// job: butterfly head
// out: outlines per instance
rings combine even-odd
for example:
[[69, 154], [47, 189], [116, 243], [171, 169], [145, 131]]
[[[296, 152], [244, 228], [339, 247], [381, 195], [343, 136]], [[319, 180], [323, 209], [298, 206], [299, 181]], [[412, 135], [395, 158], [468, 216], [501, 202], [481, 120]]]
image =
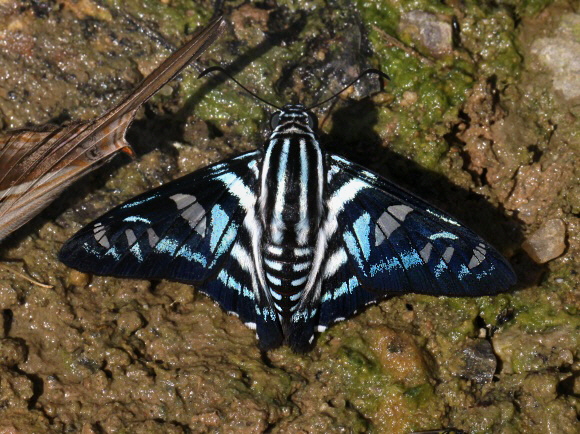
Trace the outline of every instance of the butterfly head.
[[317, 119], [315, 115], [308, 111], [304, 105], [300, 104], [287, 104], [273, 114], [270, 122], [272, 130], [278, 131], [282, 129], [291, 128], [297, 126], [301, 126], [312, 132], [316, 131], [317, 127]]

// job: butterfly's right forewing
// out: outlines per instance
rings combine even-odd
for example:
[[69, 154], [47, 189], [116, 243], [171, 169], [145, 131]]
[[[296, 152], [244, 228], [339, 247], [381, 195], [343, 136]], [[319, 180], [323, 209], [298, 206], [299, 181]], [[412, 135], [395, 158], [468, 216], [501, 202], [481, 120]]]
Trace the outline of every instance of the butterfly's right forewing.
[[321, 331], [334, 322], [344, 320], [371, 302], [393, 295], [413, 292], [433, 295], [462, 296], [492, 295], [504, 290], [515, 283], [515, 275], [508, 262], [494, 249], [476, 234], [443, 212], [385, 179], [339, 156], [328, 155], [327, 183], [330, 192], [327, 202], [328, 215], [322, 229], [327, 237], [324, 260], [320, 269], [321, 291], [311, 291], [310, 298], [320, 297], [320, 315], [318, 327]]

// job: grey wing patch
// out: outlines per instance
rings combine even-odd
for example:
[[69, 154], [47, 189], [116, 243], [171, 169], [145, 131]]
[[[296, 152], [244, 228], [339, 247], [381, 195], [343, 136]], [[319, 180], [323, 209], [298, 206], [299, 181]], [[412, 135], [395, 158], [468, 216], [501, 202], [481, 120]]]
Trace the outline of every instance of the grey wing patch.
[[433, 245], [432, 247], [432, 245], [429, 241], [419, 253], [424, 263], [427, 264], [429, 260]]
[[389, 206], [385, 212], [378, 219], [375, 226], [375, 245], [377, 246], [384, 242], [384, 240], [389, 238], [392, 233], [400, 226], [399, 222], [403, 222], [408, 214], [414, 210], [410, 207], [404, 204]]
[[192, 195], [178, 193], [170, 197], [176, 204], [177, 208], [180, 210], [185, 208], [196, 202], [198, 200]]
[[400, 221], [403, 222], [408, 214], [414, 210], [410, 207], [406, 205], [392, 205], [394, 206], [389, 206], [387, 209], [389, 213], [395, 217]]
[[450, 261], [454, 252], [454, 248], [450, 246], [449, 248], [448, 246], [444, 252], [442, 257], [445, 262], [445, 263], [449, 264]]
[[107, 249], [111, 248], [110, 247], [110, 244], [108, 239], [106, 235], [106, 230], [102, 223], [99, 222], [94, 225], [93, 229], [93, 233], [96, 241], [103, 247]]
[[200, 236], [204, 237], [206, 229], [206, 223], [205, 210], [197, 201], [196, 196], [179, 193], [170, 197], [175, 203], [178, 209], [179, 210], [183, 210], [181, 213], [181, 217], [188, 221], [191, 228], [196, 230]]
[[377, 246], [381, 244], [384, 240], [389, 238], [393, 231], [397, 229], [400, 225], [388, 212], [384, 212], [379, 218], [375, 226], [375, 245]]
[[151, 248], [154, 248], [157, 243], [158, 243], [160, 239], [159, 237], [152, 228], [148, 228], [147, 231], [149, 244]]
[[471, 269], [479, 265], [483, 262], [485, 258], [486, 252], [485, 246], [481, 243], [473, 249], [473, 256], [472, 256], [468, 265], [468, 269]]
[[125, 235], [127, 239], [128, 246], [131, 247], [137, 240], [137, 238], [133, 230], [131, 229], [126, 229], [125, 231]]

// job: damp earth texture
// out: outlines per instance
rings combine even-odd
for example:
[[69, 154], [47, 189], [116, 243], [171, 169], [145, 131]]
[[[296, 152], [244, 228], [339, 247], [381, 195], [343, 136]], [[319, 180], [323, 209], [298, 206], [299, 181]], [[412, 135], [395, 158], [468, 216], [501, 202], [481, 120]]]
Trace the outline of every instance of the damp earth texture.
[[[515, 1], [298, 1], [281, 0], [259, 2], [225, 1], [222, 8], [229, 24], [223, 36], [183, 75], [163, 88], [139, 113], [127, 136], [137, 154], [135, 159], [122, 155], [76, 184], [47, 209], [0, 245], [0, 427], [5, 432], [282, 432], [407, 432], [453, 428], [473, 433], [575, 433], [580, 431], [580, 291], [580, 10], [575, 2], [539, 0]], [[390, 298], [319, 334], [313, 351], [299, 355], [284, 347], [261, 354], [253, 331], [191, 287], [177, 282], [129, 280], [84, 275], [59, 264], [56, 255], [64, 242], [92, 219], [135, 195], [204, 166], [263, 145], [269, 122], [269, 109], [223, 77], [197, 79], [199, 69], [220, 64], [264, 98], [275, 103], [314, 103], [341, 89], [366, 68], [380, 68], [392, 78], [381, 90], [376, 77], [367, 77], [335, 101], [317, 111], [324, 147], [374, 170], [451, 213], [489, 241], [512, 262], [519, 282], [511, 291], [494, 297], [454, 298], [407, 295]], [[210, 20], [214, 1], [170, 1], [61, 0], [40, 2], [0, 1], [0, 129], [92, 119], [114, 105], [193, 31]], [[17, 271], [52, 287], [35, 285], [11, 271]]]

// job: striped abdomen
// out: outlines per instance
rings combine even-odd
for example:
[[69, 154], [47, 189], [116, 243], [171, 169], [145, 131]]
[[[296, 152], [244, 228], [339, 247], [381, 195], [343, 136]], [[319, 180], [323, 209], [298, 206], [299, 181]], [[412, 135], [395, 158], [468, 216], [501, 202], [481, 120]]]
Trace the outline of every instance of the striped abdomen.
[[262, 239], [262, 256], [265, 279], [275, 307], [284, 318], [289, 318], [298, 302], [309, 275], [311, 268], [316, 237], [322, 216], [323, 167], [321, 150], [308, 124], [298, 117], [292, 117], [292, 113], [285, 113], [278, 126], [274, 131], [267, 146], [261, 173], [261, 187], [258, 213], [262, 220], [264, 231]]
[[272, 244], [266, 244], [263, 254], [263, 258], [265, 275], [269, 290], [275, 304], [274, 307], [281, 313], [283, 317], [288, 317], [299, 300], [310, 271], [313, 257], [313, 251], [312, 247], [280, 246]]

